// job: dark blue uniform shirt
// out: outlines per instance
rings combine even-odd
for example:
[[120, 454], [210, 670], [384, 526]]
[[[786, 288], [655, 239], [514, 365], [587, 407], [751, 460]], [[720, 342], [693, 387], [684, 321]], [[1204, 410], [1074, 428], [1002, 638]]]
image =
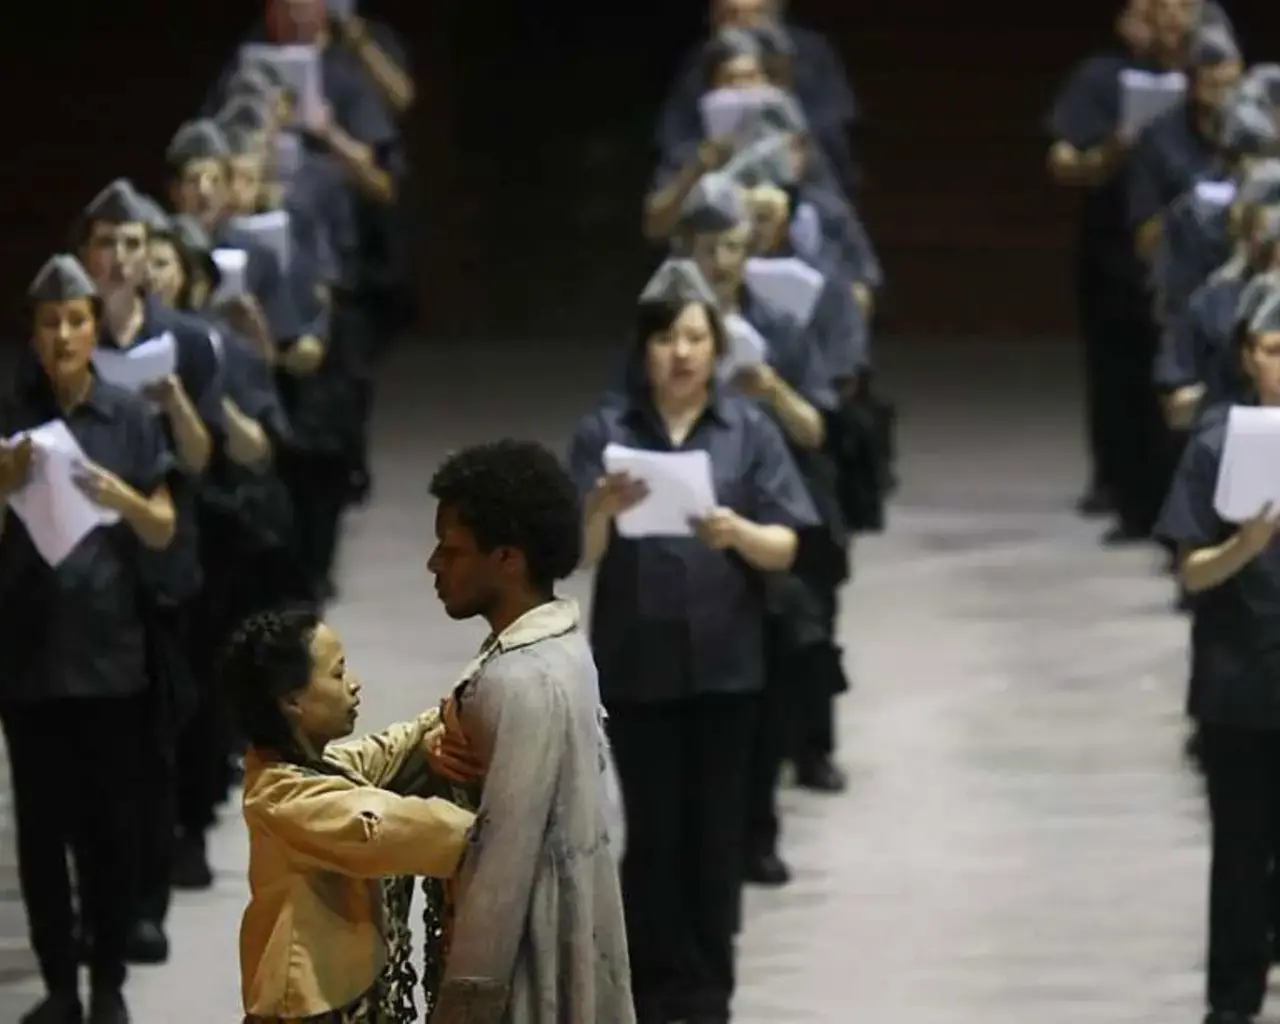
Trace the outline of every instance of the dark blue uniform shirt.
[[299, 337], [304, 330], [289, 282], [275, 253], [251, 235], [225, 223], [215, 231], [213, 240], [216, 248], [244, 250], [247, 260], [244, 275], [245, 289], [259, 304], [273, 338], [277, 343], [286, 343]]
[[[1187, 711], [1199, 721], [1255, 729], [1280, 729], [1280, 537], [1231, 578], [1214, 588], [1194, 595], [1191, 641], [1191, 680]], [[1226, 435], [1228, 407], [1220, 406], [1206, 413], [1184, 453], [1155, 530], [1158, 537], [1185, 550], [1214, 546], [1229, 539], [1239, 528], [1221, 519], [1214, 507], [1214, 496]]]
[[1128, 189], [1128, 224], [1134, 232], [1192, 187], [1195, 182], [1212, 174], [1217, 161], [1214, 149], [1195, 124], [1192, 108], [1181, 104], [1150, 123], [1139, 136], [1131, 156]]
[[1156, 360], [1155, 381], [1159, 387], [1169, 390], [1200, 383], [1205, 386], [1202, 408], [1237, 399], [1244, 393], [1244, 382], [1233, 343], [1237, 308], [1247, 280], [1241, 275], [1215, 278], [1195, 290], [1185, 310], [1164, 330]]
[[[0, 547], [0, 691], [0, 702], [25, 702], [78, 697], [125, 697], [147, 688], [147, 634], [143, 607], [152, 598], [142, 566], [145, 553], [132, 529], [122, 521], [92, 531], [57, 568], [51, 568], [38, 555], [19, 517], [4, 508], [5, 525]], [[62, 418], [88, 458], [147, 497], [168, 480], [175, 463], [157, 419], [144, 401], [104, 382], [95, 381], [85, 402], [64, 415], [33, 358], [25, 359], [12, 394], [0, 401], [0, 435], [5, 437]]]
[[[1079, 224], [1077, 259], [1082, 287], [1096, 288], [1113, 285], [1141, 291], [1145, 274], [1136, 253], [1129, 215], [1129, 165], [1127, 160], [1101, 185], [1087, 190]], [[1066, 142], [1081, 152], [1096, 148], [1114, 138], [1119, 131], [1121, 118], [1120, 73], [1127, 68], [1143, 66], [1125, 52], [1110, 52], [1092, 56], [1075, 67], [1059, 90], [1045, 119], [1045, 133], [1051, 142]]]
[[[177, 375], [200, 418], [209, 430], [215, 447], [219, 444], [224, 430], [221, 400], [223, 394], [221, 356], [218, 346], [207, 325], [197, 317], [165, 307], [155, 300], [147, 298], [145, 319], [137, 335], [136, 345], [169, 332], [173, 335], [177, 348]], [[176, 531], [172, 543], [161, 552], [142, 551], [143, 570], [148, 573], [162, 599], [172, 604], [179, 604], [197, 593], [202, 583], [196, 510], [200, 478], [189, 473], [175, 461], [169, 482], [176, 515]], [[177, 451], [167, 414], [153, 407], [152, 414], [170, 450]], [[98, 344], [119, 348], [118, 342], [104, 325]]]
[[[598, 570], [591, 619], [591, 638], [605, 703], [666, 701], [701, 695], [759, 692], [764, 682], [763, 630], [765, 578], [735, 554], [710, 550], [696, 538], [625, 539], [614, 532]], [[635, 391], [624, 401], [608, 401], [578, 425], [570, 445], [569, 468], [584, 495], [603, 474], [603, 451], [609, 443], [653, 451], [704, 450], [709, 454], [718, 502], [754, 522], [802, 528], [815, 524], [816, 514], [798, 471], [775, 424], [750, 401], [726, 395], [715, 398], [682, 446], [673, 445], [650, 402]]]

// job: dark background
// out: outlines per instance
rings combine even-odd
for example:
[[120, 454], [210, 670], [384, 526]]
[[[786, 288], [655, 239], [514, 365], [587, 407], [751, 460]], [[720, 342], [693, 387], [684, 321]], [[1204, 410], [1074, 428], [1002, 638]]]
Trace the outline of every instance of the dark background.
[[[459, 337], [610, 334], [654, 256], [637, 241], [641, 192], [650, 172], [649, 143], [656, 106], [681, 52], [704, 30], [705, 4], [695, 0], [570, 5], [549, 0], [370, 0], [366, 11], [393, 23], [411, 47], [421, 100], [407, 127], [427, 211], [422, 236], [421, 287], [429, 335]], [[917, 335], [1059, 336], [1072, 327], [1068, 285], [1071, 203], [1044, 185], [1039, 120], [1058, 80], [1075, 59], [1106, 41], [1116, 3], [1094, 0], [1058, 5], [956, 3], [952, 0], [795, 0], [793, 18], [827, 33], [839, 45], [866, 113], [858, 144], [868, 174], [860, 205], [886, 262], [891, 288], [882, 305], [887, 329]], [[123, 174], [156, 189], [161, 151], [175, 127], [190, 111], [261, 5], [254, 0], [177, 4], [167, 0], [126, 0], [96, 7], [26, 4], [0, 40], [0, 94], [7, 106], [8, 144], [3, 166], [0, 298], [15, 313], [27, 282], [81, 206], [114, 176]], [[1254, 2], [1231, 9], [1252, 58], [1280, 57], [1280, 6]], [[9, 316], [9, 331], [22, 331], [20, 317]]]

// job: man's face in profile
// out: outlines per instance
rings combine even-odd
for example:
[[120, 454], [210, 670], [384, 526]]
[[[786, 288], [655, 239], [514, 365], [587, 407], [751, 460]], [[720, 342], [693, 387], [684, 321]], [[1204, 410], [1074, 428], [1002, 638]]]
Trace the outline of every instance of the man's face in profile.
[[436, 545], [427, 562], [427, 569], [435, 576], [435, 590], [448, 615], [456, 621], [483, 615], [493, 605], [497, 588], [496, 552], [485, 552], [480, 549], [473, 533], [459, 518], [456, 509], [443, 505], [436, 510]]

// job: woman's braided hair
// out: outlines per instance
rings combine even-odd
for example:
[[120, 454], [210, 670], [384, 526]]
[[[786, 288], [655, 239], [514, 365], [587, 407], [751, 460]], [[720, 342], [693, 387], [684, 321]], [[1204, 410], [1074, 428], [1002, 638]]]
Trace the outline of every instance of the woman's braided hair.
[[293, 733], [280, 707], [281, 699], [306, 687], [312, 675], [311, 641], [321, 619], [313, 608], [301, 606], [281, 610], [261, 612], [250, 616], [234, 632], [224, 649], [220, 669], [222, 685], [236, 725], [250, 745], [291, 756], [297, 752]]

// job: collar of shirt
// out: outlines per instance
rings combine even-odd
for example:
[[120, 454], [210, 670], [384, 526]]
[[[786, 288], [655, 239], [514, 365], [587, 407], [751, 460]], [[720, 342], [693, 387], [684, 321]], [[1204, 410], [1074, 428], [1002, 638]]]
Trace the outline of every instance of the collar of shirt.
[[31, 368], [20, 375], [17, 392], [20, 404], [45, 420], [62, 419], [80, 410], [87, 410], [104, 419], [110, 419], [112, 412], [109, 397], [96, 377], [92, 377], [89, 389], [82, 401], [70, 411], [63, 410], [45, 373], [33, 358]]
[[[136, 334], [130, 344], [136, 345], [155, 337], [165, 330], [165, 317], [167, 310], [152, 296], [140, 293], [143, 304], [143, 317]], [[104, 320], [100, 328], [98, 341], [99, 345], [116, 349], [127, 347], [121, 344], [119, 339]]]
[[[667, 429], [663, 423], [652, 400], [651, 391], [647, 385], [633, 385], [628, 389], [625, 416], [635, 424], [642, 426], [664, 442], [670, 443]], [[709, 399], [705, 409], [693, 426], [688, 435], [690, 439], [706, 424], [724, 428], [729, 422], [726, 400], [714, 377], [709, 388]]]

